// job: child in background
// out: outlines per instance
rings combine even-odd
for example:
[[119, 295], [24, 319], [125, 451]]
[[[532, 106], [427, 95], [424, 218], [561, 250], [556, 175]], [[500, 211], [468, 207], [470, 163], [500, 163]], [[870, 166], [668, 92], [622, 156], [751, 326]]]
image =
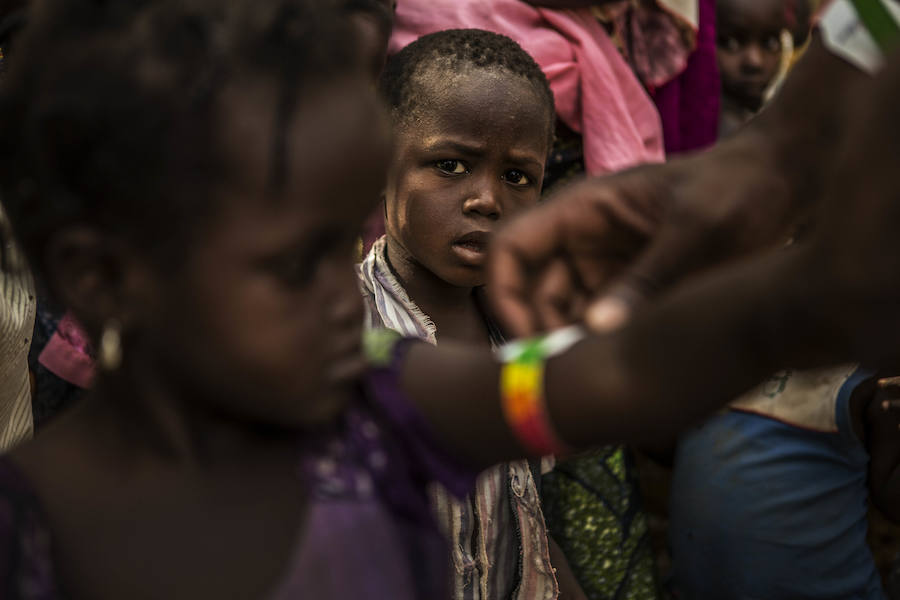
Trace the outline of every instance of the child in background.
[[763, 107], [767, 94], [783, 64], [788, 64], [790, 57], [784, 55], [791, 50], [783, 46], [783, 37], [795, 47], [800, 47], [808, 35], [810, 19], [810, 8], [808, 0], [720, 0], [717, 4], [717, 59], [722, 81], [722, 102], [719, 135], [724, 137], [732, 133]]
[[[386, 235], [375, 242], [359, 269], [370, 329], [386, 327], [435, 344], [439, 338], [497, 347], [505, 341], [499, 329], [487, 313], [484, 300], [484, 262], [492, 231], [508, 218], [539, 201], [545, 161], [552, 143], [555, 114], [552, 94], [540, 68], [522, 48], [505, 36], [476, 29], [443, 31], [421, 37], [391, 58], [379, 86], [390, 107], [395, 136], [395, 149], [388, 176], [385, 197]], [[432, 506], [452, 545], [453, 598], [556, 598], [557, 584], [551, 560], [538, 491], [540, 464], [521, 461], [494, 466], [479, 477], [475, 495], [460, 502], [439, 488], [432, 491]]]

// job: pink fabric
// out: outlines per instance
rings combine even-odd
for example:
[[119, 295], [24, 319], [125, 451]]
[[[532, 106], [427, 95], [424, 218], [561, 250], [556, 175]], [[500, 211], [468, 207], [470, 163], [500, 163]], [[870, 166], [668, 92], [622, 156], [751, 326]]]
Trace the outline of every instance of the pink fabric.
[[86, 389], [90, 387], [94, 377], [95, 371], [94, 361], [90, 354], [90, 343], [88, 338], [72, 315], [67, 312], [60, 321], [58, 327], [38, 357], [38, 362], [54, 374], [66, 381], [81, 388]]
[[557, 116], [569, 127], [582, 135], [586, 170], [592, 174], [604, 174], [647, 162], [660, 162], [664, 158], [662, 128], [656, 108], [602, 27], [588, 9], [562, 11], [534, 7], [520, 0], [401, 0], [397, 7], [395, 28], [390, 47], [391, 54], [423, 35], [445, 29], [474, 28], [489, 30], [509, 36], [531, 54], [549, 79], [555, 97]]

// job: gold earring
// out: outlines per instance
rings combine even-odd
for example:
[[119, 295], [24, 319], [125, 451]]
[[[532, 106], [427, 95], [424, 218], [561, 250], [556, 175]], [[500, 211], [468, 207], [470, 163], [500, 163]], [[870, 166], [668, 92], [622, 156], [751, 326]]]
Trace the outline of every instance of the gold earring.
[[117, 320], [111, 319], [105, 323], [101, 336], [99, 354], [99, 366], [105, 371], [115, 371], [121, 365], [122, 359], [121, 334], [121, 326]]

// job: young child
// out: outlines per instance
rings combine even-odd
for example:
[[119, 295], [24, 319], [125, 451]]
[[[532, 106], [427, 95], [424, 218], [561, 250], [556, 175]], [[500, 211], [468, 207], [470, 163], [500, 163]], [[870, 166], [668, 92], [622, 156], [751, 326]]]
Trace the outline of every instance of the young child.
[[[555, 113], [552, 93], [539, 66], [517, 43], [502, 35], [475, 29], [441, 31], [419, 38], [391, 58], [381, 80], [381, 90], [389, 105], [395, 134], [395, 150], [389, 170], [385, 196], [386, 235], [375, 242], [359, 269], [370, 329], [386, 327], [433, 344], [440, 340], [457, 340], [498, 348], [504, 337], [485, 309], [482, 287], [485, 281], [484, 262], [492, 231], [517, 212], [539, 202], [545, 160], [552, 144]], [[452, 543], [453, 598], [554, 598], [558, 594], [537, 487], [541, 464], [521, 461], [494, 466], [479, 477], [475, 495], [460, 502], [440, 488], [432, 491], [433, 510]]]
[[762, 108], [768, 90], [778, 74], [786, 50], [782, 42], [783, 34], [788, 34], [788, 41], [798, 46], [806, 36], [809, 28], [809, 5], [807, 0], [724, 0], [717, 3], [717, 60], [722, 81], [722, 103], [719, 133], [721, 138], [732, 133]]

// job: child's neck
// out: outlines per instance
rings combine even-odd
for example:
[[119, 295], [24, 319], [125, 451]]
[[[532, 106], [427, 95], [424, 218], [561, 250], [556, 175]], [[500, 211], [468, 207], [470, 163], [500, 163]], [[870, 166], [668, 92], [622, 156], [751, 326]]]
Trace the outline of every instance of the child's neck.
[[474, 288], [454, 286], [438, 277], [396, 246], [388, 236], [385, 252], [385, 256], [390, 267], [411, 300], [434, 322], [439, 339], [451, 339], [483, 344], [489, 341], [483, 315], [478, 309], [473, 294]]
[[[240, 458], [252, 460], [253, 454], [268, 454], [275, 445], [296, 445], [296, 435], [280, 435], [276, 432], [262, 432], [249, 422], [216, 414], [204, 408], [204, 401], [193, 391], [156, 371], [151, 361], [135, 359], [118, 371], [103, 377], [85, 402], [83, 420], [100, 430], [108, 443], [121, 447], [123, 452], [134, 454], [131, 458], [143, 457], [190, 469], [201, 469]], [[96, 427], [98, 423], [105, 423], [106, 427]]]

